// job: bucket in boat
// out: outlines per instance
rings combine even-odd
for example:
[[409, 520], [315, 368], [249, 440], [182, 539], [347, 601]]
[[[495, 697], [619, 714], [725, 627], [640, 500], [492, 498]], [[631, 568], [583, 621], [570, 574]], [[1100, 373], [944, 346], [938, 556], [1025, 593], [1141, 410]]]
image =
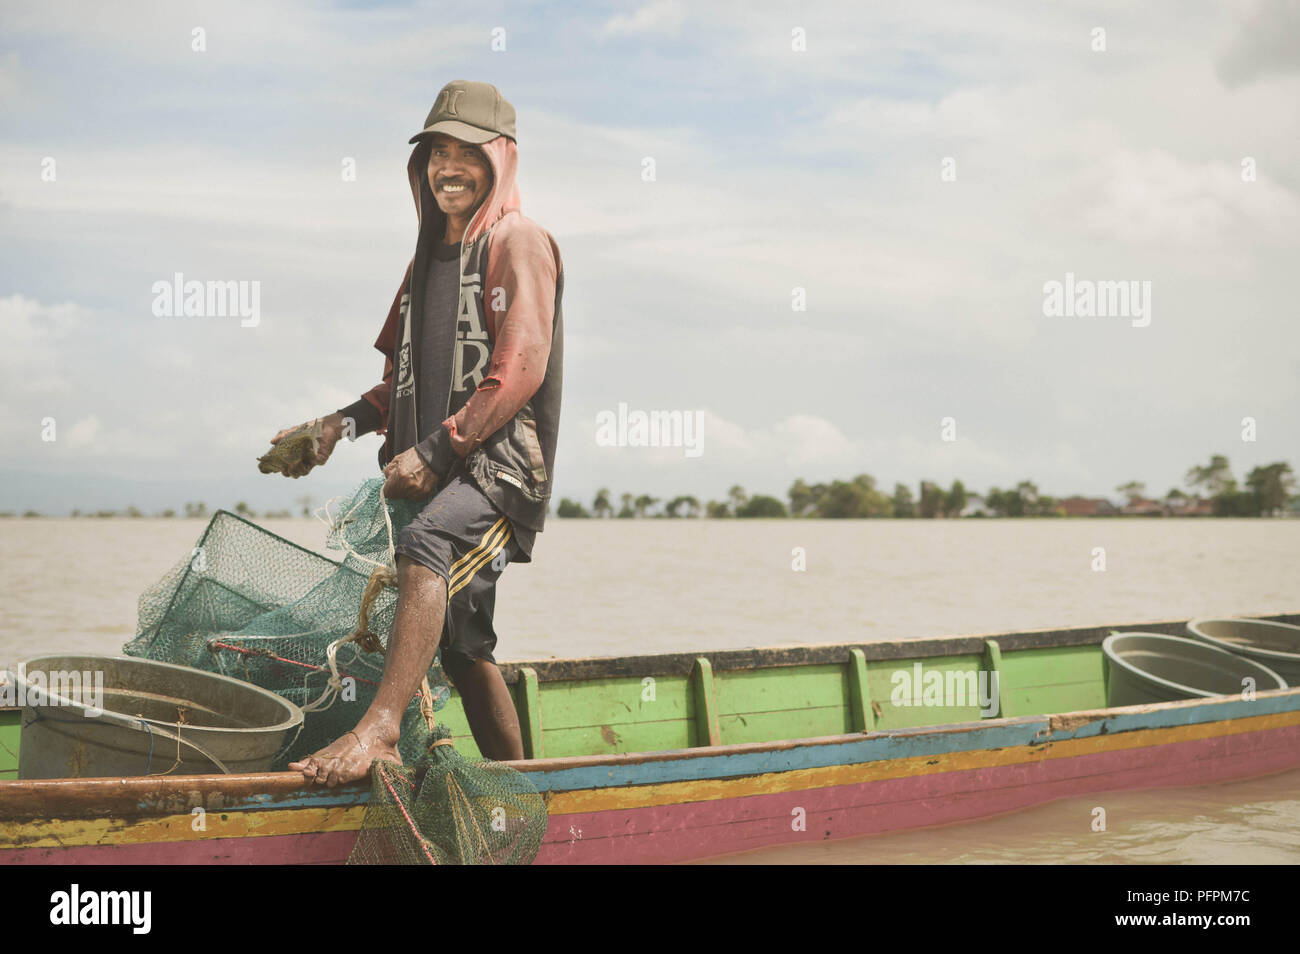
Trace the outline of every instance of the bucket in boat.
[[1287, 688], [1287, 682], [1273, 670], [1257, 662], [1197, 640], [1154, 633], [1133, 632], [1112, 634], [1102, 643], [1107, 669], [1107, 705], [1124, 706], [1228, 695], [1239, 695], [1247, 687], [1246, 678], [1253, 679], [1256, 692]]
[[269, 691], [235, 679], [182, 666], [137, 658], [91, 655], [48, 655], [25, 660], [10, 677], [17, 702], [23, 707], [19, 757], [19, 779], [106, 777], [269, 771], [274, 759], [295, 740], [304, 718], [299, 707]]
[[1188, 625], [1189, 634], [1194, 638], [1216, 647], [1250, 659], [1273, 670], [1291, 686], [1300, 685], [1300, 626], [1264, 620], [1242, 619], [1218, 619], [1204, 618], [1191, 621]]

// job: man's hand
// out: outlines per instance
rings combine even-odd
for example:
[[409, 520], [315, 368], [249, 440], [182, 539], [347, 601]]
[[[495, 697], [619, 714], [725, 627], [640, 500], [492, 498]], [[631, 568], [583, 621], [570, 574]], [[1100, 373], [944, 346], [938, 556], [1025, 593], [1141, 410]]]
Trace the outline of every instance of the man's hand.
[[[322, 423], [322, 435], [317, 441], [316, 463], [321, 466], [328, 460], [335, 446], [344, 434], [344, 418], [340, 413], [336, 412], [318, 420]], [[311, 426], [316, 421], [311, 421], [279, 431], [269, 442], [273, 445], [278, 444], [281, 440]], [[283, 473], [284, 476], [296, 478], [306, 475], [311, 468], [303, 464], [288, 466]]]
[[438, 485], [438, 478], [429, 468], [413, 447], [398, 455], [385, 466], [384, 473], [387, 478], [384, 487], [385, 497], [399, 499], [420, 499], [432, 495]]

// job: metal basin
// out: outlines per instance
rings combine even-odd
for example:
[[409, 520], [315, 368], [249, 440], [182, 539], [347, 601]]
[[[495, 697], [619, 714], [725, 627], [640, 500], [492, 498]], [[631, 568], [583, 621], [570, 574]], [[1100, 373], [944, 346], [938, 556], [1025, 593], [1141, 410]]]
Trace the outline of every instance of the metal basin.
[[303, 715], [298, 706], [264, 689], [239, 680], [178, 665], [128, 657], [85, 655], [48, 655], [25, 660], [11, 676], [23, 708], [19, 758], [20, 779], [101, 777], [267, 771], [278, 753], [292, 743], [302, 725]]
[[1239, 619], [1205, 619], [1192, 620], [1187, 627], [1192, 637], [1257, 662], [1273, 670], [1285, 679], [1289, 685], [1300, 685], [1300, 626], [1270, 621]]
[[1287, 687], [1287, 682], [1269, 667], [1197, 640], [1161, 634], [1134, 632], [1111, 634], [1102, 644], [1107, 666], [1107, 702], [1109, 706], [1124, 706], [1240, 694], [1244, 688], [1243, 679], [1254, 679], [1254, 689], [1259, 692]]

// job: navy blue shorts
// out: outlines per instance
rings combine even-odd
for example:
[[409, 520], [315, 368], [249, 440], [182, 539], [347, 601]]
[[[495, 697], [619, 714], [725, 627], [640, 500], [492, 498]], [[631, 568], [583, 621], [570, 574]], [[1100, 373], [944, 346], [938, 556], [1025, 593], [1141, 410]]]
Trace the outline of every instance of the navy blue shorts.
[[493, 624], [495, 585], [506, 565], [520, 553], [509, 519], [498, 511], [467, 474], [456, 473], [400, 533], [394, 551], [438, 573], [447, 582], [448, 604], [440, 646], [442, 666], [454, 680], [479, 658], [495, 662], [493, 654], [497, 639]]

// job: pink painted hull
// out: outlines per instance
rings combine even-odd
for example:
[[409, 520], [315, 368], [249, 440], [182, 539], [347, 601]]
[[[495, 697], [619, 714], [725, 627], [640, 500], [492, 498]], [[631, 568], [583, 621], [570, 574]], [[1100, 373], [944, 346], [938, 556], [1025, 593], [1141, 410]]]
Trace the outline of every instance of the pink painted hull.
[[[766, 795], [755, 795], [681, 804], [551, 816], [547, 839], [536, 861], [543, 864], [610, 864], [679, 862], [785, 844], [856, 837], [889, 831], [961, 822], [1084, 793], [1204, 784], [1294, 769], [1300, 749], [1300, 727], [1296, 726], [1009, 765], [963, 770]], [[16, 849], [4, 853], [9, 864], [336, 864], [345, 862], [356, 838], [355, 832], [334, 832], [118, 845]], [[792, 808], [805, 809], [807, 830], [792, 831]]]
[[[547, 839], [536, 861], [540, 864], [592, 864], [671, 863], [805, 841], [856, 837], [888, 831], [960, 822], [1019, 809], [1047, 801], [1092, 792], [1204, 784], [1283, 771], [1295, 767], [1300, 746], [1300, 726], [1042, 761], [768, 795], [552, 817]], [[806, 809], [807, 831], [792, 831], [791, 809], [797, 806]]]
[[17, 849], [7, 852], [4, 859], [7, 864], [145, 865], [152, 864], [276, 864], [295, 865], [344, 863], [351, 852], [357, 833], [345, 831], [288, 835], [117, 845]]

